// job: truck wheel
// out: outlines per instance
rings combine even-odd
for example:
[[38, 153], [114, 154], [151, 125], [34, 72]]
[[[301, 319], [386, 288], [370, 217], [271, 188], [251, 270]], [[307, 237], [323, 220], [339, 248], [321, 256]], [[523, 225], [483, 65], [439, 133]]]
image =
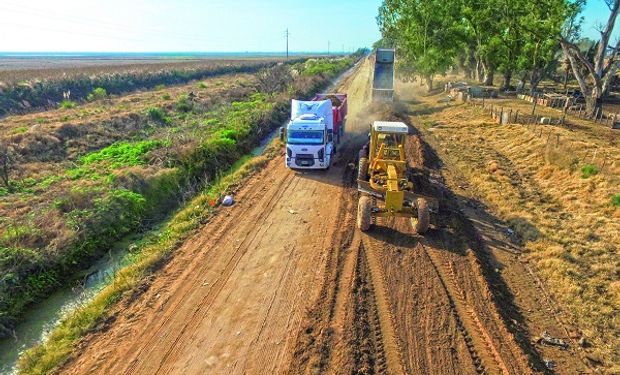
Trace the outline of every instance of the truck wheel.
[[430, 214], [428, 206], [426, 199], [422, 198], [418, 198], [416, 206], [417, 206], [417, 211], [418, 217], [411, 219], [412, 226], [414, 230], [417, 234], [424, 234], [428, 230], [430, 223]]
[[368, 170], [369, 164], [368, 159], [364, 158], [360, 158], [359, 160], [358, 169], [358, 174], [357, 179], [366, 181], [368, 176]]
[[366, 231], [370, 229], [372, 217], [371, 219], [371, 209], [372, 211], [371, 201], [370, 197], [364, 195], [359, 198], [358, 206], [357, 219], [357, 224], [358, 228], [362, 231]]

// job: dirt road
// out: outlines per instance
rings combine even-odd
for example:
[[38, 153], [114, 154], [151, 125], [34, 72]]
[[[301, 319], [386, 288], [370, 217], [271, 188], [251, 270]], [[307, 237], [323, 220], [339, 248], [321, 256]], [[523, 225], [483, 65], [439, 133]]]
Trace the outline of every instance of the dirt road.
[[[75, 355], [60, 372], [67, 374], [161, 374], [260, 374], [373, 373], [396, 374], [532, 374], [527, 345], [517, 343], [501, 315], [476, 252], [467, 240], [472, 236], [464, 218], [459, 216], [449, 193], [430, 187], [431, 193], [441, 195], [447, 202], [440, 212], [441, 223], [424, 238], [413, 235], [409, 222], [384, 222], [367, 235], [354, 229], [357, 194], [354, 184], [354, 166], [357, 143], [375, 116], [387, 115], [383, 107], [368, 112], [371, 65], [367, 61], [341, 87], [350, 94], [350, 112], [340, 158], [330, 172], [302, 173], [287, 170], [280, 156], [239, 191], [233, 208], [224, 208], [184, 246], [134, 301], [120, 305], [105, 329], [84, 339]], [[426, 167], [432, 174], [437, 162], [432, 157], [424, 159], [425, 151], [417, 136], [410, 139], [411, 166]], [[501, 309], [513, 308], [509, 303]]]

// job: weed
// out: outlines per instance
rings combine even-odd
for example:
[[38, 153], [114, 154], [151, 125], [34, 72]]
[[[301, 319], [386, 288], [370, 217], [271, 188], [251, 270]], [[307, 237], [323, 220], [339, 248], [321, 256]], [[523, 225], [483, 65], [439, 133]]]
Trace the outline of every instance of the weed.
[[147, 110], [148, 117], [152, 120], [163, 124], [169, 125], [172, 121], [171, 118], [167, 115], [166, 111], [161, 108], [153, 107], [152, 107]]
[[87, 100], [90, 101], [94, 101], [99, 100], [106, 99], [108, 95], [106, 89], [100, 87], [96, 87], [89, 95], [88, 93]]
[[72, 109], [76, 107], [78, 105], [74, 102], [69, 100], [64, 100], [60, 103], [60, 107], [63, 109]]
[[159, 85], [156, 85], [154, 89], [157, 91], [159, 91], [165, 89], [166, 86], [162, 84], [157, 84]]
[[193, 103], [192, 103], [187, 95], [181, 95], [177, 100], [176, 107], [177, 111], [185, 113], [190, 112], [193, 108]]
[[599, 171], [597, 167], [593, 165], [589, 164], [585, 164], [581, 169], [581, 174], [582, 172], [581, 178], [586, 179], [592, 176], [597, 175]]
[[204, 89], [208, 88], [207, 84], [203, 82], [200, 82], [198, 85], [198, 86], [200, 89]]
[[39, 117], [40, 118], [36, 118], [35, 121], [38, 124], [43, 124], [47, 123], [47, 120], [45, 118]]
[[614, 194], [612, 197], [612, 205], [615, 207], [620, 207], [620, 194]]
[[164, 144], [162, 141], [148, 140], [133, 143], [129, 142], [119, 142], [93, 153], [84, 156], [79, 160], [85, 165], [90, 165], [96, 163], [106, 163], [113, 169], [130, 166], [140, 165], [146, 163], [144, 156], [150, 151]]
[[171, 95], [167, 93], [166, 93], [162, 95], [162, 99], [165, 100], [171, 100]]
[[29, 127], [19, 127], [14, 129], [13, 128], [12, 132], [14, 135], [26, 133], [29, 129]]

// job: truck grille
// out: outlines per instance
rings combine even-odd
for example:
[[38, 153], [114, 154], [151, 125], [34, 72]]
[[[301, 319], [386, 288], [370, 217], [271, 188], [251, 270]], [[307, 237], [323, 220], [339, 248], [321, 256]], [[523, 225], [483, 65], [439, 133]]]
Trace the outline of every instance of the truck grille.
[[297, 154], [295, 158], [295, 164], [298, 166], [305, 167], [309, 167], [314, 165], [315, 164], [315, 160], [313, 155], [311, 154]]

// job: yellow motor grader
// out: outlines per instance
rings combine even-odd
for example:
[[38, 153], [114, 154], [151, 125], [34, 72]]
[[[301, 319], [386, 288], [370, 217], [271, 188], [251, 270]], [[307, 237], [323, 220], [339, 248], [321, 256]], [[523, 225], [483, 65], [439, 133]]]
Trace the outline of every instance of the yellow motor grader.
[[[418, 234], [423, 234], [428, 230], [430, 223], [430, 214], [429, 205], [436, 206], [437, 201], [433, 198], [413, 193], [413, 185], [408, 178], [408, 169], [404, 145], [409, 129], [407, 125], [401, 122], [375, 121], [371, 127], [369, 143], [360, 152], [357, 183], [360, 194], [358, 206], [357, 225], [360, 230], [367, 231], [378, 217], [403, 217], [411, 219], [413, 228]], [[385, 201], [382, 205], [377, 204], [378, 200]]]

